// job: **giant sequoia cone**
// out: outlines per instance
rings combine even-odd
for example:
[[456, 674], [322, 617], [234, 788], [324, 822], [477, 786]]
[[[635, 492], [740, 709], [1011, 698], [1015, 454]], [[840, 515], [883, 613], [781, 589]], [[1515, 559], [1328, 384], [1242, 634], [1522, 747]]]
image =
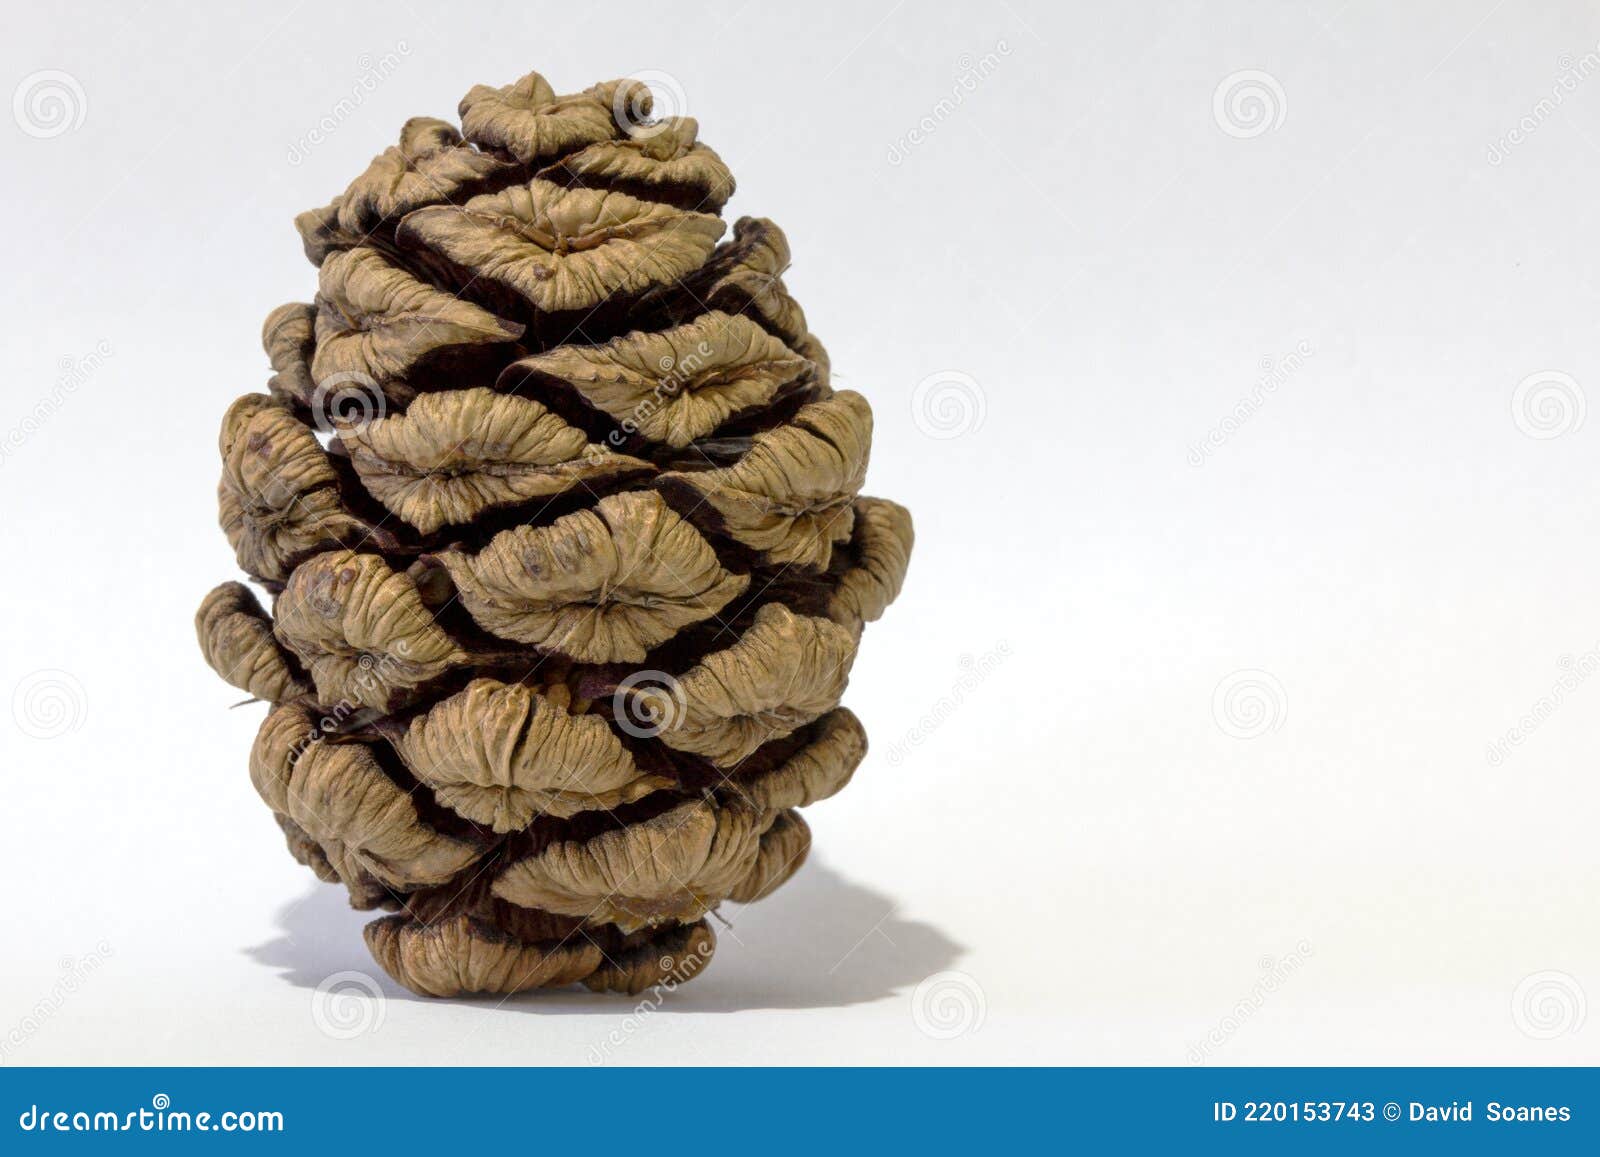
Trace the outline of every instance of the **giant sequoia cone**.
[[913, 541], [909, 513], [887, 500], [861, 497], [873, 417], [862, 395], [829, 387], [829, 358], [782, 281], [789, 246], [772, 221], [742, 217], [729, 238], [719, 213], [735, 182], [690, 117], [651, 120], [648, 89], [622, 80], [561, 97], [536, 73], [505, 88], [474, 87], [460, 103], [462, 126], [416, 117], [340, 196], [296, 222], [318, 274], [315, 302], [274, 309], [262, 334], [274, 376], [230, 407], [221, 427], [220, 521], [244, 572], [274, 597], [270, 616], [244, 584], [229, 581], [205, 598], [196, 623], [205, 658], [228, 682], [271, 704], [248, 764], [296, 859], [347, 889], [356, 908], [389, 910], [365, 930], [371, 953], [397, 981], [420, 993], [505, 992], [568, 984], [631, 992], [697, 974], [714, 949], [709, 910], [766, 896], [799, 867], [811, 837], [796, 809], [840, 790], [867, 749], [860, 722], [840, 702], [862, 629], [898, 594]]

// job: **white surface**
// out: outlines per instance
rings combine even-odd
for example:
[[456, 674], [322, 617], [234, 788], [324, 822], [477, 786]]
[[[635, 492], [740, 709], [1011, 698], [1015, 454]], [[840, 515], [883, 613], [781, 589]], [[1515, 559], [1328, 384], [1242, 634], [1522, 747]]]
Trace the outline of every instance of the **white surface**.
[[[0, 699], [46, 668], [71, 673], [67, 733], [37, 740], [0, 705], [7, 951], [0, 955], [0, 1032], [25, 1026], [4, 1062], [586, 1063], [616, 1030], [615, 1062], [1183, 1063], [1261, 979], [1264, 957], [1286, 978], [1208, 1051], [1208, 1063], [1600, 1063], [1600, 1015], [1579, 1021], [1578, 996], [1600, 998], [1599, 679], [1583, 680], [1499, 767], [1485, 753], [1600, 637], [1595, 581], [1600, 417], [1546, 440], [1519, 429], [1512, 394], [1528, 375], [1560, 370], [1599, 403], [1600, 72], [1537, 107], [1600, 43], [1600, 15], [1578, 2], [901, 5], [888, 0], [788, 8], [730, 2], [676, 6], [500, 5], [250, 5], [226, 17], [106, 4], [87, 18], [36, 6], [12, 13], [0, 49], [4, 85], [53, 68], [82, 86], [83, 123], [47, 140], [0, 126], [7, 228], [1, 428], [14, 429], [100, 341], [111, 351], [0, 464], [10, 556], [0, 576]], [[313, 988], [336, 971], [376, 971], [340, 898], [291, 862], [245, 774], [258, 715], [199, 660], [189, 619], [203, 592], [236, 572], [214, 520], [215, 431], [226, 404], [266, 379], [256, 334], [268, 309], [314, 290], [289, 219], [338, 191], [412, 114], [448, 115], [471, 83], [510, 81], [532, 67], [564, 89], [647, 69], [669, 74], [740, 181], [730, 212], [774, 216], [796, 251], [790, 282], [846, 383], [872, 399], [878, 425], [869, 489], [913, 507], [920, 537], [905, 595], [867, 635], [848, 696], [875, 744], [850, 790], [810, 810], [815, 859], [773, 899], [734, 914], [711, 970], [625, 1030], [627, 1002], [572, 993], [457, 1004], [388, 997], [350, 1009], [366, 1032], [335, 1040], [313, 1018]], [[941, 441], [912, 410], [917, 382], [946, 369], [972, 376], [986, 405], [982, 426]], [[981, 989], [985, 1018], [950, 1040], [924, 1034], [912, 1012], [919, 981], [954, 968]], [[1265, 735], [1236, 739], [1213, 716], [1214, 689], [1241, 668], [1268, 671], [1286, 697]], [[1256, 136], [1230, 136], [1213, 114], [1218, 84], [1243, 69], [1268, 72], [1282, 90], [1282, 121]], [[1312, 352], [1198, 468], [1189, 450], [1301, 342]], [[406, 55], [297, 165], [289, 150], [403, 40]], [[62, 966], [105, 943], [111, 953], [29, 1028]], [[1523, 979], [1553, 970], [1567, 1000], [1514, 1010]], [[896, 765], [889, 754], [959, 686], [960, 704]], [[971, 687], [960, 661], [1004, 646], [1011, 652]], [[942, 112], [936, 106], [990, 53], [999, 64]], [[935, 128], [896, 165], [890, 148], [925, 116]], [[1489, 150], [1525, 117], [1532, 128], [1494, 165]]]

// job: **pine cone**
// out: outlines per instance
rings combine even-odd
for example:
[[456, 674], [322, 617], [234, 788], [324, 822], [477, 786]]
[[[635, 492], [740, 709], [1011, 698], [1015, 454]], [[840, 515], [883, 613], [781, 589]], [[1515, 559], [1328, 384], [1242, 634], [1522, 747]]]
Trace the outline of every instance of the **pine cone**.
[[707, 912], [764, 897], [796, 871], [810, 844], [798, 809], [843, 788], [867, 749], [861, 724], [840, 702], [861, 631], [898, 594], [913, 541], [909, 513], [891, 502], [861, 497], [872, 416], [861, 395], [829, 387], [829, 359], [782, 282], [789, 246], [772, 221], [743, 217], [727, 240], [720, 213], [734, 179], [688, 118], [649, 120], [649, 90], [622, 80], [562, 98], [536, 73], [505, 88], [473, 87], [459, 106], [463, 128], [419, 117], [339, 197], [296, 221], [319, 277], [315, 303], [282, 305], [265, 322], [269, 391], [241, 397], [222, 420], [221, 524], [244, 572], [274, 597], [270, 616], [244, 584], [229, 581], [206, 597], [195, 622], [206, 659], [227, 681], [272, 705], [250, 754], [250, 775], [298, 859], [323, 880], [344, 883], [356, 908], [389, 910], [365, 931], [372, 954], [404, 986], [438, 996], [572, 984], [628, 993], [697, 974], [715, 946]]

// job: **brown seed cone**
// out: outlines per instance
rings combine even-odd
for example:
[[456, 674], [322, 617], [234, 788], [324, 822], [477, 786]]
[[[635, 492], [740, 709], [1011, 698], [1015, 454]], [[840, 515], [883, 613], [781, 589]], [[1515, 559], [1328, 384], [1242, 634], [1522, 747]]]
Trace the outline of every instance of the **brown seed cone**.
[[244, 572], [274, 597], [270, 615], [242, 583], [226, 582], [206, 597], [195, 620], [204, 656], [223, 678], [271, 705], [249, 759], [251, 782], [276, 816], [292, 854], [324, 880], [344, 883], [356, 908], [390, 910], [366, 929], [373, 957], [404, 986], [438, 997], [572, 984], [625, 993], [684, 982], [708, 963], [716, 941], [704, 917], [724, 900], [747, 903], [770, 894], [802, 864], [811, 836], [796, 810], [844, 787], [867, 749], [859, 721], [839, 704], [862, 630], [899, 592], [913, 543], [910, 514], [890, 501], [862, 497], [873, 420], [866, 398], [830, 387], [828, 358], [781, 279], [790, 257], [784, 234], [767, 219], [721, 220], [734, 178], [689, 117], [650, 122], [648, 91], [622, 80], [563, 97], [536, 73], [503, 88], [476, 86], [461, 103], [462, 128], [420, 116], [333, 202], [296, 220], [319, 277], [314, 301], [275, 308], [262, 329], [271, 380], [232, 405], [223, 421], [220, 520]]

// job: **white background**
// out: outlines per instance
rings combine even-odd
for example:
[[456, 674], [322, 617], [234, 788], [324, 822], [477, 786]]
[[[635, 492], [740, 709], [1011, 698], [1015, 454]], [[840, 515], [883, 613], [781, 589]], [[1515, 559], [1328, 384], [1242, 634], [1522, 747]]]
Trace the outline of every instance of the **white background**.
[[[413, 3], [28, 7], [9, 13], [0, 66], [5, 91], [48, 69], [68, 105], [0, 120], [5, 228], [0, 482], [9, 550], [0, 574], [0, 848], [6, 884], [0, 1003], [4, 1062], [588, 1063], [614, 1030], [608, 1062], [1600, 1063], [1599, 841], [1600, 629], [1596, 550], [1600, 405], [1600, 14], [1578, 2], [908, 3], [450, 4]], [[832, 353], [837, 379], [871, 398], [878, 422], [869, 490], [912, 507], [919, 538], [904, 596], [868, 634], [847, 696], [875, 743], [850, 789], [809, 811], [816, 851], [795, 882], [732, 919], [709, 972], [630, 1023], [631, 1001], [568, 993], [445, 1003], [403, 994], [341, 1008], [362, 1032], [338, 1040], [314, 1016], [314, 987], [342, 969], [376, 972], [343, 899], [292, 862], [245, 772], [259, 715], [200, 661], [190, 617], [204, 592], [237, 572], [215, 520], [216, 426], [231, 399], [264, 386], [261, 318], [315, 288], [290, 219], [340, 190], [413, 114], [449, 115], [470, 84], [509, 82], [534, 67], [565, 91], [627, 73], [651, 76], [736, 170], [740, 190], [727, 211], [775, 217], [796, 253], [788, 282]], [[1520, 725], [1523, 740], [1492, 761], [1489, 746]], [[1227, 700], [1245, 670], [1261, 696]], [[83, 977], [57, 1002], [64, 964]]]

